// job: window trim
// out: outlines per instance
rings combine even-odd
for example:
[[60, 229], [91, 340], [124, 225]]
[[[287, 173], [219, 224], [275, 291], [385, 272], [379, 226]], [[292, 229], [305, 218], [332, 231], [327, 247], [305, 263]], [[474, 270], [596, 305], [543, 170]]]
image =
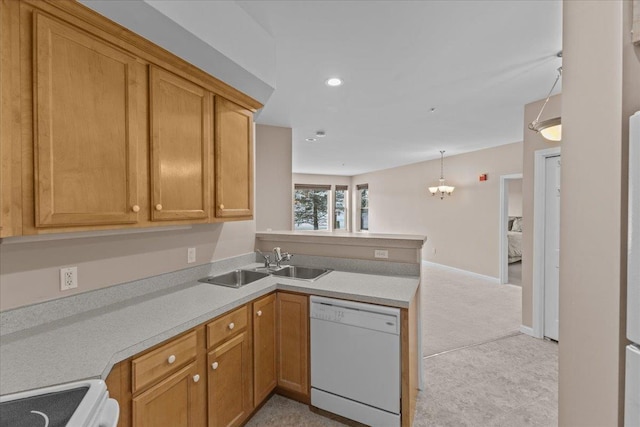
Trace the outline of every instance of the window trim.
[[[356, 223], [357, 231], [364, 232], [368, 232], [369, 230], [368, 223], [369, 217], [368, 213], [370, 212], [370, 205], [369, 207], [370, 202], [368, 193], [369, 187], [368, 183], [360, 184], [356, 185], [357, 190], [356, 194], [357, 206], [357, 212]], [[367, 215], [367, 228], [365, 229], [362, 228], [362, 210], [361, 195], [362, 190], [367, 190], [367, 209], [366, 207]]]

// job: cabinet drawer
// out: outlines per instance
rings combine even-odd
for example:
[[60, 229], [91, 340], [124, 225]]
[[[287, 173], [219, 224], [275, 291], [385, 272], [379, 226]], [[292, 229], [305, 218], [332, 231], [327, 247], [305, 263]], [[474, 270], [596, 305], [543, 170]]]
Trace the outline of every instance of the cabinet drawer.
[[246, 306], [242, 306], [232, 312], [222, 316], [207, 325], [207, 342], [208, 348], [214, 347], [223, 341], [246, 328], [248, 321], [248, 311]]
[[197, 343], [196, 332], [194, 331], [180, 338], [174, 340], [140, 357], [133, 359], [132, 364], [132, 391], [134, 393], [142, 389], [192, 360], [196, 358], [197, 352]]

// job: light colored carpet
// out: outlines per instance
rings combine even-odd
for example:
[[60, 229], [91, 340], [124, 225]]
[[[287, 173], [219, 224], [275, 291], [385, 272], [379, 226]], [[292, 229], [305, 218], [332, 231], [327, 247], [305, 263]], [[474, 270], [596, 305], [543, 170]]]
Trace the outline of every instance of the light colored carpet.
[[503, 285], [484, 277], [432, 264], [424, 263], [423, 268], [422, 306], [423, 326], [423, 355], [427, 356], [471, 345], [490, 341], [502, 337], [518, 333], [521, 322], [521, 288], [513, 285]]

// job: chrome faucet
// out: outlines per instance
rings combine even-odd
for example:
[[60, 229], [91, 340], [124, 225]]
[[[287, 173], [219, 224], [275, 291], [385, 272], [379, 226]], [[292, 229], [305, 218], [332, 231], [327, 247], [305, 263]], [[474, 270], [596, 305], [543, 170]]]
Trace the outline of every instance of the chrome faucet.
[[284, 261], [290, 261], [290, 260], [293, 255], [286, 252], [281, 252], [281, 248], [276, 246], [273, 250], [274, 254], [274, 259], [276, 264], [276, 268], [281, 268], [281, 262]]
[[264, 268], [269, 269], [271, 265], [270, 255], [266, 255], [263, 253], [258, 249], [255, 250], [264, 258]]

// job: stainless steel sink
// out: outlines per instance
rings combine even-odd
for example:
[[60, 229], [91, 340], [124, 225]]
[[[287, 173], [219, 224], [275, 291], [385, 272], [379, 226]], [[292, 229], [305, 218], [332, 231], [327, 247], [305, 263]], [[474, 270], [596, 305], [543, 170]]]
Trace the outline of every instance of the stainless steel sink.
[[245, 270], [236, 270], [228, 273], [216, 276], [212, 276], [200, 279], [199, 282], [207, 283], [235, 288], [238, 288], [268, 276], [268, 273], [264, 272]]
[[275, 276], [284, 277], [295, 279], [310, 281], [314, 281], [334, 270], [329, 269], [297, 266], [287, 266], [272, 272], [271, 274]]

